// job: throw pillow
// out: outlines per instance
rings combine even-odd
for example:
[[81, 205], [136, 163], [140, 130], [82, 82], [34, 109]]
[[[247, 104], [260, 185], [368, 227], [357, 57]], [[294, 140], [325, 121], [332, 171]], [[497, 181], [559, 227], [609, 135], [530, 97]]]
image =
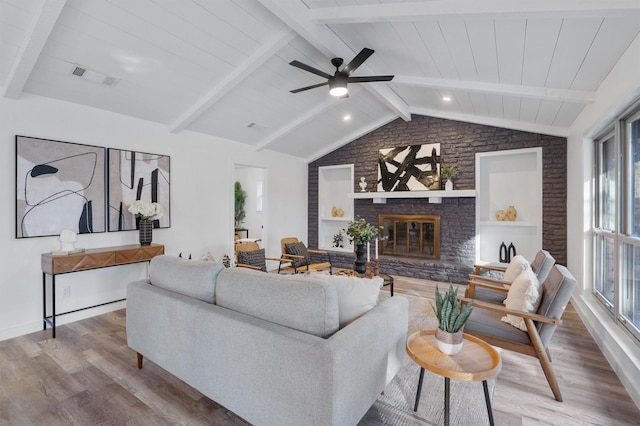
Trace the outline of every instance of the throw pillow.
[[296, 268], [307, 265], [307, 264], [311, 263], [310, 256], [306, 247], [301, 241], [296, 243], [291, 243], [285, 244], [285, 248], [286, 254], [289, 254], [297, 256], [303, 256], [304, 259], [297, 258], [292, 260], [292, 265]]
[[253, 251], [239, 251], [237, 255], [238, 255], [238, 263], [252, 266], [260, 268], [261, 270], [265, 272], [267, 271], [266, 267], [265, 252], [265, 248]]
[[[508, 309], [530, 312], [536, 312], [540, 304], [542, 292], [542, 287], [537, 277], [531, 268], [527, 267], [512, 283], [504, 303]], [[501, 320], [512, 325], [520, 330], [527, 331], [527, 329], [523, 318], [515, 315], [505, 315]]]
[[515, 280], [526, 268], [530, 266], [528, 261], [521, 255], [515, 255], [512, 259], [506, 269], [503, 278], [504, 281], [511, 282]]
[[339, 320], [340, 328], [342, 328], [350, 323], [376, 306], [380, 289], [383, 283], [383, 277], [374, 277], [370, 279], [350, 276], [343, 276], [333, 275], [326, 278], [336, 287], [338, 298]]

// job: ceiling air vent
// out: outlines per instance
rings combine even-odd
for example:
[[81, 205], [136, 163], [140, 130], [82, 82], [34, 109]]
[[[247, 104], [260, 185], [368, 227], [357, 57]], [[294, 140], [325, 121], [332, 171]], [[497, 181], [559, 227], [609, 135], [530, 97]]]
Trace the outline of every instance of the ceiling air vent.
[[78, 66], [76, 66], [73, 71], [72, 74], [81, 78], [86, 71], [87, 70]]
[[99, 72], [91, 70], [85, 67], [77, 65], [74, 65], [71, 74], [86, 80], [111, 87], [115, 86], [119, 80], [115, 77], [109, 76]]

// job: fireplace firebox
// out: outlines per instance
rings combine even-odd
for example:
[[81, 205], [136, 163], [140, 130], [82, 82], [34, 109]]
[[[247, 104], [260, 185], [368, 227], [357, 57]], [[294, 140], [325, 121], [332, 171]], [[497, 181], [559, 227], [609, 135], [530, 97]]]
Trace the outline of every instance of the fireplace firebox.
[[382, 233], [385, 238], [380, 242], [380, 253], [384, 255], [433, 259], [440, 259], [440, 215], [395, 215], [379, 215], [379, 223]]

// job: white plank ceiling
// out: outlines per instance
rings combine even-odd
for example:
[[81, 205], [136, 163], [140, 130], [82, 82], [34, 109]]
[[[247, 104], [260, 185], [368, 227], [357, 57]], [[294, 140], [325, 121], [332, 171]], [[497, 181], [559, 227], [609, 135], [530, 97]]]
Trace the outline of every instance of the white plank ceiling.
[[[410, 120], [412, 113], [564, 136], [584, 107], [592, 102], [600, 85], [640, 31], [640, 0], [491, 0], [440, 0], [418, 1], [386, 0], [0, 0], [0, 81], [3, 96], [17, 100], [25, 92], [111, 111], [167, 125], [167, 132], [195, 131], [247, 145], [256, 150], [273, 150], [313, 160], [395, 119]], [[324, 82], [323, 78], [288, 65], [294, 59], [333, 74], [330, 58], [342, 56], [347, 64], [364, 46], [376, 51], [352, 76], [391, 74], [396, 77], [389, 83], [351, 84], [348, 99], [330, 97], [326, 86], [294, 94], [289, 90]], [[115, 84], [105, 85], [72, 75], [76, 65], [114, 79]]]

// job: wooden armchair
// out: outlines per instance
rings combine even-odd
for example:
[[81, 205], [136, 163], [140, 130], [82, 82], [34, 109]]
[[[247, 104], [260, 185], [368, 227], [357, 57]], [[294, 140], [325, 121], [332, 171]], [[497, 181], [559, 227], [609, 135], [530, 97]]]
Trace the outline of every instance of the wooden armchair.
[[[576, 280], [564, 266], [555, 265], [544, 282], [540, 306], [534, 314], [521, 311], [507, 309], [504, 305], [475, 299], [473, 303], [474, 308], [464, 327], [465, 333], [478, 337], [492, 345], [538, 358], [544, 373], [551, 388], [556, 400], [562, 401], [560, 388], [552, 368], [548, 345], [555, 330], [561, 322], [561, 318], [576, 286]], [[501, 321], [504, 315], [511, 315], [523, 318], [526, 326], [527, 332]], [[492, 285], [485, 283], [474, 283], [481, 286]], [[470, 298], [462, 298], [463, 302], [469, 302]], [[499, 291], [508, 291], [502, 287]]]
[[236, 258], [236, 266], [267, 272], [266, 265], [266, 260], [278, 261], [280, 265], [283, 261], [287, 264], [288, 260], [280, 258], [270, 258], [266, 257], [263, 250], [261, 250], [257, 242], [236, 242], [234, 247]]
[[[332, 275], [332, 268], [330, 252], [323, 250], [310, 249], [305, 247], [296, 237], [286, 237], [281, 239], [282, 259], [278, 269], [278, 274], [282, 271], [291, 270], [295, 273], [313, 270], [313, 271], [328, 270]], [[310, 254], [326, 256], [327, 262], [312, 263]], [[287, 248], [289, 244], [289, 249]]]

